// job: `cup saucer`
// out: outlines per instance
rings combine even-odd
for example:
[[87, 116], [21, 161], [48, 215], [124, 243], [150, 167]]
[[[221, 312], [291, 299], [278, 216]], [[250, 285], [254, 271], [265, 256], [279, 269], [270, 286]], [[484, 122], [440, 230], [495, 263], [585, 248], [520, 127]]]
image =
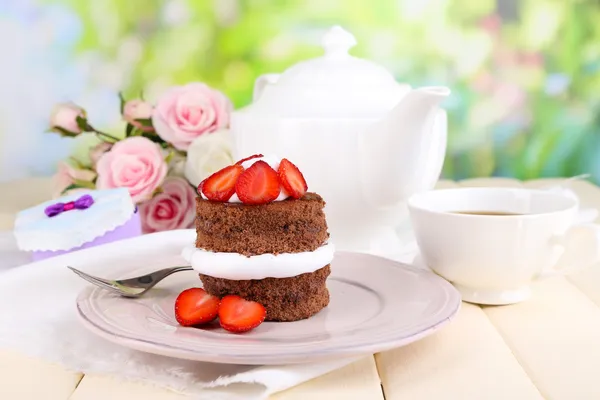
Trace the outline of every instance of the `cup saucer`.
[[[518, 303], [529, 299], [532, 293], [530, 286], [525, 286], [512, 290], [485, 290], [468, 287], [450, 282], [461, 295], [462, 300], [469, 303], [484, 305], [506, 305]], [[420, 252], [417, 252], [414, 258], [410, 264], [419, 269], [430, 271], [435, 273], [425, 262]]]
[[520, 288], [512, 290], [484, 290], [465, 287], [461, 285], [450, 282], [460, 293], [463, 301], [476, 304], [485, 305], [506, 305], [518, 303], [527, 300], [531, 297], [531, 290], [529, 286], [524, 286]]

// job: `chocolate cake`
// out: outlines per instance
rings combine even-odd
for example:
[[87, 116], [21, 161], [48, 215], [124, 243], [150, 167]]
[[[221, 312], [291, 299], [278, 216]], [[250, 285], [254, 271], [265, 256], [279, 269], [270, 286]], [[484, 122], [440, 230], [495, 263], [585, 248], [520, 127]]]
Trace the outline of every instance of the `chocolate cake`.
[[[209, 251], [238, 253], [247, 256], [266, 254], [294, 253], [314, 251], [328, 241], [329, 235], [323, 209], [325, 202], [317, 193], [306, 193], [301, 199], [291, 199], [259, 205], [215, 202], [197, 198], [196, 238], [196, 247]], [[266, 321], [293, 321], [308, 318], [329, 304], [329, 293], [325, 282], [331, 271], [328, 264], [316, 271], [287, 278], [268, 278], [257, 280], [231, 280], [200, 274], [200, 278], [206, 291], [211, 294], [222, 297], [231, 293], [261, 304], [267, 309]]]
[[328, 265], [316, 271], [288, 278], [267, 278], [260, 280], [228, 280], [200, 274], [200, 278], [206, 291], [211, 294], [220, 297], [230, 294], [234, 294], [248, 300], [255, 301], [263, 305], [267, 311], [266, 321], [293, 321], [305, 319], [317, 313], [329, 304], [329, 292], [326, 286], [326, 280], [330, 273], [330, 266]]
[[293, 253], [309, 251], [314, 251], [326, 242], [329, 236], [325, 216], [323, 210], [325, 203], [317, 193], [307, 193], [299, 200], [291, 199], [259, 205], [245, 205], [241, 203], [227, 203], [207, 201], [198, 196], [196, 211], [197, 211], [196, 226], [197, 236], [196, 247], [218, 252], [234, 252], [249, 256], [267, 253]]
[[[314, 264], [318, 262], [311, 254], [324, 247], [331, 247], [324, 210], [325, 202], [318, 194], [302, 190], [306, 185], [301, 174], [293, 164], [286, 160], [286, 167], [293, 166], [295, 174], [289, 180], [294, 186], [285, 181], [290, 173], [282, 167], [285, 159], [269, 162], [255, 160], [241, 164], [244, 168], [233, 166], [236, 170], [220, 171], [222, 181], [217, 185], [207, 180], [200, 185], [196, 208], [196, 250], [205, 253], [243, 255], [243, 260], [268, 255], [271, 260], [281, 255], [289, 259], [294, 258], [294, 267], [298, 270], [298, 258], [294, 255], [301, 255]], [[227, 279], [220, 277], [216, 267], [205, 273], [202, 268], [195, 268], [200, 271], [199, 276], [207, 293], [220, 297], [234, 295], [262, 304], [266, 310], [266, 321], [295, 321], [311, 317], [329, 304], [329, 292], [325, 283], [330, 273], [330, 263], [334, 253], [331, 249], [331, 256], [325, 259], [321, 256], [319, 265], [307, 266], [308, 272], [287, 275], [279, 269], [275, 277], [268, 275], [260, 279]], [[235, 194], [222, 195], [232, 175], [236, 174]], [[255, 179], [248, 184], [243, 175], [247, 171]], [[276, 173], [277, 189], [270, 191], [274, 185], [271, 171]], [[269, 201], [254, 202], [254, 198], [268, 198]], [[285, 262], [276, 268], [287, 267]], [[240, 181], [248, 185], [240, 187]], [[229, 201], [221, 201], [226, 196]], [[298, 182], [303, 182], [299, 189]]]

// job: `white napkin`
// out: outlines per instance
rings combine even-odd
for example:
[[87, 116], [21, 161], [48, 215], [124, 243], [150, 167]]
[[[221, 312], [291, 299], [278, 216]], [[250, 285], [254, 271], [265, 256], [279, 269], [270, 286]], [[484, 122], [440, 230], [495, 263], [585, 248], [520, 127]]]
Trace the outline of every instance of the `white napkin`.
[[17, 247], [16, 240], [12, 232], [0, 232], [0, 274], [5, 271], [11, 268], [26, 264], [30, 262], [30, 257], [27, 253], [19, 251]]
[[154, 382], [199, 399], [230, 400], [266, 399], [270, 394], [281, 391], [353, 362], [356, 358], [346, 358], [332, 361], [283, 366], [246, 366], [206, 363], [174, 359], [136, 351], [113, 344], [94, 335], [81, 326], [77, 318], [74, 305], [76, 296], [87, 284], [66, 268], [50, 260], [17, 267], [27, 261], [28, 257], [17, 250], [11, 232], [0, 232], [0, 348], [12, 349], [31, 356], [58, 363], [72, 369], [86, 373], [99, 373], [116, 375], [125, 379], [135, 379]]

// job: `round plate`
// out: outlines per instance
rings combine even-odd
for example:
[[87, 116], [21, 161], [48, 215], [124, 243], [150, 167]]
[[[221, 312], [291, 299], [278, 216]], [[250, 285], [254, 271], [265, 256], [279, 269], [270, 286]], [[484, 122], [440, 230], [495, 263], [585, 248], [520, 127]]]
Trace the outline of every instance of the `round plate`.
[[[267, 364], [288, 364], [329, 359], [337, 357], [365, 355], [405, 345], [432, 333], [446, 323], [458, 312], [461, 301], [459, 293], [447, 282], [435, 274], [372, 255], [341, 252], [337, 254], [331, 266], [332, 272], [327, 282], [331, 298], [329, 306], [311, 318], [295, 322], [265, 322], [257, 328], [244, 334], [232, 334], [220, 328], [217, 322], [202, 328], [181, 327], [176, 322], [173, 309], [176, 296], [185, 288], [202, 285], [195, 272], [182, 272], [170, 277], [140, 299], [129, 299], [120, 297], [98, 288], [87, 288], [77, 297], [77, 309], [84, 324], [95, 333], [113, 342], [142, 351], [173, 357], [209, 362], [262, 365]], [[127, 277], [150, 272], [157, 268], [148, 267], [127, 273]]]

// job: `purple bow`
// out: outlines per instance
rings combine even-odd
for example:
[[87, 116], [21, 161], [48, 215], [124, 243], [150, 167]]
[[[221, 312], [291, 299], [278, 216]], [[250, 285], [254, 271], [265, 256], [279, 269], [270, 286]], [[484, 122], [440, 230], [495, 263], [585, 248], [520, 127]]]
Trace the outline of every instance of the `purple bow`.
[[62, 213], [63, 212], [75, 209], [83, 210], [88, 208], [95, 203], [91, 196], [86, 194], [74, 201], [65, 203], [58, 203], [48, 206], [45, 210], [45, 214], [49, 217], [53, 217]]

